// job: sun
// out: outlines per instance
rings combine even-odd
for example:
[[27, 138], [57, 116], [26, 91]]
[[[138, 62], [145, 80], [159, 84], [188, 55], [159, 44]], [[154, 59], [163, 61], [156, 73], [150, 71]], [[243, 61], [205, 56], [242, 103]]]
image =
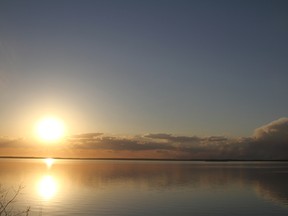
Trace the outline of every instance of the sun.
[[61, 140], [61, 138], [63, 138], [65, 134], [65, 125], [63, 121], [61, 119], [54, 117], [48, 116], [50, 117], [45, 117], [39, 120], [36, 125], [36, 134], [38, 138], [42, 141], [47, 142], [55, 142]]

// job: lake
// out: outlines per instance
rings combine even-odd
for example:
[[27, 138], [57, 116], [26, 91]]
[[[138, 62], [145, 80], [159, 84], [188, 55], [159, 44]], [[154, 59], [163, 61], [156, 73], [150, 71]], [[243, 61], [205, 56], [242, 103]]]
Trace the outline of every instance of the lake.
[[155, 215], [171, 216], [186, 215], [207, 216], [211, 215], [232, 216], [266, 216], [288, 216], [288, 163], [282, 162], [188, 162], [166, 161], [138, 161], [104, 160], [20, 159], [0, 159], [0, 182], [3, 188], [10, 189], [10, 195], [13, 194], [12, 188], [16, 188], [20, 185], [24, 187], [13, 204], [14, 210], [21, 210], [28, 206], [32, 207], [29, 215], [69, 216], [74, 215], [140, 216]]

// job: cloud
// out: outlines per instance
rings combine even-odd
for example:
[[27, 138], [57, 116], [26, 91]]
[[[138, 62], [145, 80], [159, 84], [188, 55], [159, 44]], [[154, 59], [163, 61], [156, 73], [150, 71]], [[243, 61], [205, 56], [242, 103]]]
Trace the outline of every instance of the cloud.
[[[288, 160], [288, 118], [281, 118], [256, 129], [251, 137], [231, 138], [223, 136], [209, 136], [205, 137], [195, 136], [180, 136], [163, 133], [155, 133], [133, 136], [116, 136], [106, 135], [102, 133], [87, 133], [75, 135], [68, 138], [61, 146], [66, 149], [76, 150], [77, 149], [86, 151], [91, 150], [112, 151], [120, 155], [124, 152], [131, 152], [131, 157], [135, 156], [151, 154], [154, 158], [158, 156], [162, 158], [166, 158], [189, 159], [223, 159], [270, 160]], [[36, 146], [32, 141], [30, 144], [27, 140], [6, 138], [0, 137], [0, 148], [24, 148]]]
[[[36, 149], [36, 148], [40, 149], [42, 148], [43, 150], [43, 145], [40, 145], [40, 143], [35, 141], [36, 140], [32, 141], [24, 138], [6, 137], [0, 137], [0, 149], [3, 148], [3, 149], [6, 148], [16, 149], [19, 148], [31, 148]], [[3, 152], [0, 152], [0, 156], [2, 154]]]
[[152, 150], [156, 150], [154, 149], [163, 150], [168, 150], [172, 148], [170, 145], [166, 145], [162, 143], [159, 143], [150, 141], [146, 141], [142, 139], [135, 137], [130, 138], [120, 137], [106, 136], [102, 136], [98, 135], [100, 136], [96, 136], [88, 138], [87, 137], [84, 141], [80, 136], [80, 139], [74, 139], [69, 141], [73, 148], [92, 149], [96, 149], [117, 150], [127, 150], [131, 151]]
[[0, 148], [9, 148], [22, 147], [23, 145], [22, 139], [14, 138], [4, 137], [0, 137]]
[[68, 138], [71, 140], [75, 139], [76, 140], [80, 140], [84, 141], [86, 140], [88, 141], [97, 137], [103, 135], [103, 133], [86, 133], [82, 134], [79, 134], [71, 136]]
[[157, 153], [166, 154], [171, 156], [171, 153], [174, 153], [175, 157], [181, 157], [181, 155], [186, 154], [190, 155], [189, 157], [195, 156], [200, 157], [211, 157], [211, 155], [215, 155], [222, 146], [227, 144], [227, 138], [223, 137], [208, 137], [202, 138], [195, 136], [176, 136], [169, 134], [163, 134], [149, 134], [141, 136], [124, 137], [114, 136], [105, 136], [104, 134], [97, 136], [90, 136], [86, 137], [84, 134], [85, 139], [83, 139], [81, 135], [73, 138], [69, 140], [70, 147], [78, 149], [95, 149], [120, 151], [122, 150], [134, 152], [137, 151], [154, 151]]
[[160, 154], [174, 155], [175, 158], [206, 159], [264, 159], [288, 159], [288, 118], [281, 118], [277, 120], [256, 129], [252, 137], [231, 138], [220, 136], [210, 136], [206, 137], [192, 136], [179, 136], [163, 133], [154, 133], [141, 136], [122, 137], [116, 136], [105, 136], [105, 134], [99, 133], [93, 133], [74, 136], [69, 142], [73, 148], [88, 149], [95, 149], [120, 151], [124, 150], [133, 152], [138, 151], [153, 151]]
[[196, 136], [188, 137], [190, 136], [174, 136], [170, 134], [167, 134], [161, 133], [159, 134], [150, 134], [143, 136], [147, 138], [165, 140], [169, 142], [176, 142], [185, 143], [190, 142], [188, 143], [194, 142], [198, 142], [202, 139]]
[[262, 126], [256, 129], [255, 130], [253, 135], [254, 139], [249, 146], [250, 155], [255, 157], [269, 159], [288, 159], [288, 118], [281, 118], [277, 120]]
[[288, 118], [281, 118], [279, 119], [256, 129], [255, 128], [254, 135], [257, 140], [262, 140], [266, 141], [268, 140], [278, 142], [288, 142]]

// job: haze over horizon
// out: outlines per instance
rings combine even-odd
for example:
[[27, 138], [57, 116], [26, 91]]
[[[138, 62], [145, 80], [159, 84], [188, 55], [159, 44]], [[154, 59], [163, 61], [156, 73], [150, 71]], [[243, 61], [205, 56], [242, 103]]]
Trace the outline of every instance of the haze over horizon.
[[[19, 1], [15, 0], [1, 0], [0, 8], [0, 155], [58, 156], [111, 157], [190, 158], [288, 159], [288, 101], [286, 97], [288, 90], [288, 41], [288, 2], [283, 0], [251, 1], [206, 0], [202, 1], [170, 0], [147, 1], [61, 0], [40, 1], [34, 0]], [[36, 122], [45, 115], [52, 115], [58, 117], [64, 121], [68, 131], [65, 139], [52, 145], [35, 142], [33, 128]]]

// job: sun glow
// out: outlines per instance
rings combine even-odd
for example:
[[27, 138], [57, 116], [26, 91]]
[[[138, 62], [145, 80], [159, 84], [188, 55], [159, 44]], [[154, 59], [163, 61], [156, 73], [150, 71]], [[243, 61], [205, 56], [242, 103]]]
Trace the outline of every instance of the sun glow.
[[60, 140], [65, 134], [65, 126], [63, 121], [62, 120], [55, 117], [46, 117], [42, 119], [36, 124], [36, 133], [38, 137], [41, 141], [50, 142], [55, 142]]

